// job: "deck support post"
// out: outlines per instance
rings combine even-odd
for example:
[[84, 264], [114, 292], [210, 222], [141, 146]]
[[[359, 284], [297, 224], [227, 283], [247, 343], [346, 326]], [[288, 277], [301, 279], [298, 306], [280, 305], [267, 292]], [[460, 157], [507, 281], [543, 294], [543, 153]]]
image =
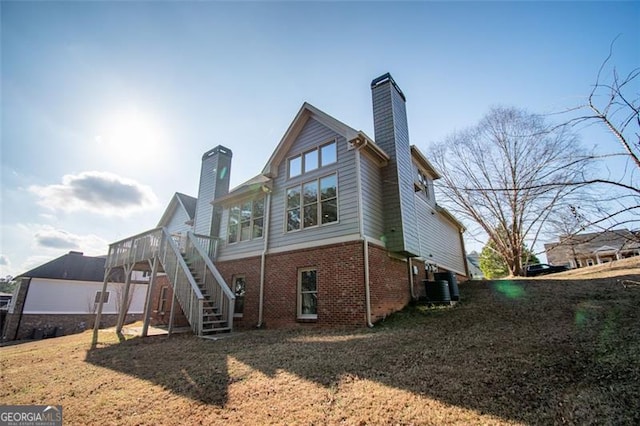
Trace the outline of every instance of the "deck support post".
[[155, 285], [159, 260], [157, 255], [154, 255], [153, 260], [149, 263], [152, 263], [152, 268], [150, 280], [148, 285], [146, 298], [145, 303], [143, 323], [142, 333], [142, 337], [146, 337], [148, 333], [148, 329], [150, 320], [152, 296]]
[[94, 320], [94, 325], [92, 341], [91, 347], [94, 348], [96, 347], [98, 339], [98, 332], [100, 324], [103, 309], [104, 299], [104, 295], [106, 291], [109, 277], [111, 273], [112, 268], [105, 268], [105, 274], [104, 276], [102, 289], [100, 295], [100, 299], [96, 316]]
[[175, 311], [175, 307], [178, 302], [177, 300], [176, 293], [176, 289], [174, 286], [173, 291], [172, 304], [171, 306], [169, 322], [168, 329], [168, 333], [169, 337], [172, 334], [174, 322]]
[[124, 269], [126, 278], [125, 277], [125, 282], [124, 293], [122, 296], [121, 305], [119, 309], [119, 313], [118, 320], [116, 326], [116, 334], [120, 335], [122, 330], [127, 313], [129, 308], [128, 299], [131, 281], [131, 277], [134, 265], [133, 264], [129, 265], [125, 265]]

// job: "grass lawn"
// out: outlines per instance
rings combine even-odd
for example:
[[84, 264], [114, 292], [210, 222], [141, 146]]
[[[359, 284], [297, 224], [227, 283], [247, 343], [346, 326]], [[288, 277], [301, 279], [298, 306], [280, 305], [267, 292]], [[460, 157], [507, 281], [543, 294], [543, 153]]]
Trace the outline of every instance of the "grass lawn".
[[[65, 424], [424, 424], [640, 424], [640, 287], [622, 285], [618, 277], [574, 280], [525, 280], [461, 283], [461, 303], [450, 309], [413, 307], [395, 315], [370, 330], [256, 330], [213, 341], [183, 335], [134, 338], [120, 344], [111, 333], [101, 332], [99, 348], [89, 351], [90, 333], [21, 344], [0, 348], [0, 404], [62, 404]], [[640, 275], [626, 277], [640, 282]]]

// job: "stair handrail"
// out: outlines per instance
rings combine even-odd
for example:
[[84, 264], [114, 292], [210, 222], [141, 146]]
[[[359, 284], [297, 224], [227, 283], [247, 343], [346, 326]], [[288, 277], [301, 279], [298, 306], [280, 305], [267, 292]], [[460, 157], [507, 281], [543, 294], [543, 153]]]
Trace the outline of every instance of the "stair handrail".
[[[183, 310], [184, 314], [188, 317], [192, 329], [196, 335], [202, 335], [203, 311], [202, 307], [205, 299], [193, 277], [185, 261], [182, 256], [179, 248], [172, 236], [165, 227], [162, 227], [163, 239], [167, 243], [176, 259], [176, 265], [179, 265], [190, 286], [191, 295], [195, 296], [197, 304], [197, 308], [187, 300], [181, 300], [183, 294], [178, 287], [179, 284], [175, 278], [170, 278], [169, 280], [174, 290], [174, 294]], [[163, 266], [166, 273], [167, 263], [163, 261]], [[195, 313], [192, 309], [196, 309]]]
[[187, 231], [187, 237], [196, 251], [203, 260], [207, 268], [212, 274], [218, 285], [222, 290], [227, 300], [227, 321], [228, 327], [232, 329], [233, 325], [234, 310], [236, 297], [208, 255], [198, 242], [197, 237], [192, 231]]

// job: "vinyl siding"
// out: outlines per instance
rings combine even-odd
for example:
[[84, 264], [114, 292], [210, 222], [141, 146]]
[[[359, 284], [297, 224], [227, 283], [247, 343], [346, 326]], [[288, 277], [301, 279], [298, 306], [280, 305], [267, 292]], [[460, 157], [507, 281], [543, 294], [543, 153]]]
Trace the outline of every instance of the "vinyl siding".
[[413, 191], [412, 166], [405, 103], [401, 96], [391, 83], [387, 83], [372, 88], [375, 139], [377, 144], [390, 156], [390, 163], [382, 169], [384, 203], [385, 201], [384, 219], [387, 247], [392, 251], [416, 254], [419, 252], [419, 245], [413, 201]]
[[[358, 233], [358, 210], [357, 183], [355, 165], [355, 151], [348, 148], [346, 139], [312, 118], [308, 120], [286, 157], [296, 155], [335, 139], [337, 143], [337, 162], [304, 174], [291, 179], [287, 178], [287, 158], [279, 165], [278, 176], [274, 181], [272, 197], [269, 243], [269, 249], [277, 249], [295, 244], [316, 243], [320, 240]], [[285, 215], [286, 188], [338, 172], [338, 222], [286, 233]]]
[[436, 264], [444, 268], [465, 275], [464, 255], [458, 228], [443, 216], [436, 211], [434, 207], [428, 204], [425, 199], [416, 194], [414, 197], [419, 231], [420, 247], [420, 256], [428, 262]]
[[181, 207], [177, 207], [174, 211], [166, 226], [170, 234], [186, 234], [187, 231], [191, 230], [191, 226], [187, 225], [186, 223], [189, 219], [189, 218], [185, 211]]
[[365, 235], [373, 239], [383, 240], [384, 232], [384, 220], [383, 215], [384, 205], [382, 191], [382, 179], [380, 167], [371, 159], [366, 155], [361, 155], [361, 179], [363, 208], [364, 230]]

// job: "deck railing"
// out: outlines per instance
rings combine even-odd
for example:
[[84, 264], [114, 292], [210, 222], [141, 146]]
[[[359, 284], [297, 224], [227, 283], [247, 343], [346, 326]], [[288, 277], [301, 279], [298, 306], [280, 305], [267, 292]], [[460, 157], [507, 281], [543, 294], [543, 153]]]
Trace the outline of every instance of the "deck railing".
[[190, 231], [187, 234], [185, 250], [185, 256], [194, 271], [202, 277], [202, 281], [206, 290], [222, 318], [227, 321], [227, 327], [232, 328], [235, 303], [235, 296], [213, 263], [212, 258], [215, 258], [215, 252], [217, 245], [217, 239], [195, 234]]
[[175, 295], [194, 333], [198, 335], [202, 335], [202, 322], [204, 298], [181, 254], [180, 249], [173, 236], [169, 234], [165, 227], [154, 229], [114, 243], [110, 245], [106, 267], [115, 267], [134, 264], [140, 262], [152, 260], [157, 255], [169, 280]]

